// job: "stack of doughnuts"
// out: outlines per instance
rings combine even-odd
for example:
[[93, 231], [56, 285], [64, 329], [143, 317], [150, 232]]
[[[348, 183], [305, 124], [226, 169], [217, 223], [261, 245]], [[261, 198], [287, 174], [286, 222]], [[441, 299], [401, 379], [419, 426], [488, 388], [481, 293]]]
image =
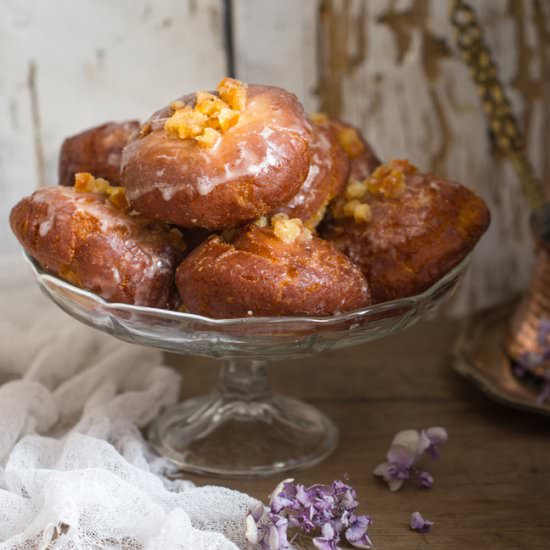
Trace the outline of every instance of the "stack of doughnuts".
[[12, 229], [27, 252], [47, 271], [110, 301], [160, 308], [177, 309], [216, 318], [307, 315], [328, 316], [425, 291], [468, 254], [489, 225], [489, 212], [483, 201], [464, 186], [419, 171], [407, 161], [396, 160], [383, 164], [356, 128], [321, 114], [306, 116], [298, 98], [281, 88], [249, 84], [225, 77], [214, 91], [186, 95], [153, 114], [146, 122], [107, 123], [67, 139], [60, 150], [60, 186], [40, 189], [14, 206], [10, 218]]

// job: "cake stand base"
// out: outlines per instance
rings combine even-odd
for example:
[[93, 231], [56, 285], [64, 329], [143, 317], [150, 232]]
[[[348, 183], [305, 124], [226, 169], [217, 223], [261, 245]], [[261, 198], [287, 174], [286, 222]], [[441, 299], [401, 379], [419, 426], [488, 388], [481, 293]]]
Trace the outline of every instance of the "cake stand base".
[[295, 399], [271, 394], [267, 375], [267, 362], [252, 360], [231, 360], [224, 363], [218, 388], [208, 395], [185, 400], [168, 409], [154, 421], [149, 430], [149, 439], [155, 450], [175, 463], [184, 471], [201, 475], [248, 478], [274, 476], [290, 470], [307, 468], [320, 462], [335, 449], [338, 441], [338, 432], [333, 422], [315, 408]]

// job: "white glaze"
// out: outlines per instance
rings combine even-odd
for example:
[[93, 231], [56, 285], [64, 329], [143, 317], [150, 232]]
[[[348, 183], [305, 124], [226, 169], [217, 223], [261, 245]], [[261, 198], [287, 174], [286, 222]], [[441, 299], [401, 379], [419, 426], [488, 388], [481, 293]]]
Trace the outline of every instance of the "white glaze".
[[[283, 166], [289, 161], [298, 140], [309, 140], [310, 124], [298, 115], [290, 115], [273, 103], [279, 101], [283, 105], [289, 104], [286, 92], [273, 88], [269, 94], [261, 93], [252, 97], [236, 125], [229, 130], [209, 149], [197, 149], [192, 153], [197, 155], [197, 162], [190, 168], [195, 175], [194, 182], [197, 192], [202, 196], [207, 195], [220, 184], [239, 179], [257, 178], [277, 166]], [[168, 186], [161, 178], [164, 174], [165, 167], [155, 171], [156, 177], [148, 181], [142, 181], [139, 186], [128, 186], [128, 199], [134, 201], [156, 189], [161, 193], [163, 200], [171, 201], [177, 192], [189, 189], [189, 179], [183, 178], [181, 184], [173, 183]], [[155, 155], [156, 159], [179, 163], [178, 169], [181, 174], [185, 174], [187, 167], [178, 158], [183, 143], [175, 141], [171, 148], [169, 142], [163, 143], [163, 153]], [[122, 164], [126, 165], [135, 152], [133, 147], [147, 147], [147, 142], [138, 140], [127, 147]], [[164, 113], [152, 116], [152, 127], [155, 132], [163, 132], [162, 128], [167, 117]], [[230, 162], [222, 164], [219, 158], [231, 158]], [[239, 143], [235, 151], [230, 150], [234, 142]]]
[[[53, 225], [71, 224], [71, 218], [80, 213], [93, 217], [98, 223], [100, 227], [99, 233], [113, 252], [113, 256], [119, 259], [117, 266], [105, 262], [95, 277], [88, 275], [85, 281], [87, 288], [99, 290], [100, 295], [109, 300], [119, 291], [125, 266], [143, 265], [140, 281], [132, 281], [137, 289], [133, 302], [139, 305], [147, 303], [151, 281], [160, 274], [170, 273], [171, 267], [168, 256], [152, 254], [146, 245], [142, 246], [139, 241], [140, 227], [137, 218], [128, 216], [102, 200], [97, 200], [99, 195], [75, 192], [72, 188], [57, 187], [41, 189], [32, 195], [32, 201], [39, 204], [46, 204], [48, 208], [42, 220], [38, 220], [40, 236], [45, 238]], [[115, 230], [121, 227], [128, 227], [129, 238]], [[99, 266], [102, 258], [98, 258]], [[104, 260], [109, 261], [107, 255]]]

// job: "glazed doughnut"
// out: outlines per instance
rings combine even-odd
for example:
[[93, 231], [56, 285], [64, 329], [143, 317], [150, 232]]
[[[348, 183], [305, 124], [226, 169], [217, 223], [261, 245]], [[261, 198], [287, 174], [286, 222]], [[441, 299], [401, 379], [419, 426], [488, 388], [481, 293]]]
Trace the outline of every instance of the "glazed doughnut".
[[[339, 120], [329, 120], [324, 124], [329, 124], [335, 134], [339, 144], [344, 149], [350, 160], [349, 180], [356, 180], [360, 181], [366, 179], [381, 163], [372, 147], [357, 128]], [[323, 116], [321, 114], [321, 121]]]
[[62, 145], [59, 158], [59, 185], [73, 186], [75, 173], [91, 172], [94, 176], [107, 179], [113, 185], [120, 185], [121, 179], [120, 171], [122, 151], [132, 133], [137, 132], [140, 126], [138, 121], [133, 120], [120, 123], [109, 122], [82, 132], [71, 137], [65, 139]]
[[41, 188], [22, 200], [11, 210], [10, 221], [12, 229], [24, 248], [45, 270], [81, 287], [89, 290], [109, 301], [163, 308], [175, 307], [178, 300], [173, 279], [176, 267], [183, 256], [184, 245], [177, 233], [157, 223], [153, 223], [140, 216], [133, 216], [120, 209], [123, 188], [109, 188], [104, 180], [98, 180], [103, 192], [80, 192], [97, 188], [97, 181], [89, 175], [78, 175], [76, 188], [62, 187]]
[[331, 209], [332, 216], [322, 229], [322, 236], [330, 240], [356, 264], [361, 268], [368, 281], [374, 303], [418, 294], [431, 286], [465, 257], [472, 249], [489, 225], [490, 215], [485, 203], [465, 186], [428, 174], [419, 173], [408, 161], [393, 161], [379, 167], [365, 181], [351, 180], [343, 196], [335, 201]]
[[297, 219], [288, 219], [283, 213], [273, 217], [271, 226], [260, 227], [256, 223], [238, 231], [232, 242], [227, 242], [218, 236], [212, 237], [193, 251], [179, 266], [176, 273], [176, 283], [184, 305], [188, 311], [216, 318], [227, 318], [253, 316], [313, 315], [324, 316], [358, 308], [369, 304], [370, 298], [366, 280], [359, 270], [330, 243], [317, 238]]
[[201, 227], [212, 230], [226, 229], [258, 218], [284, 204], [297, 193], [308, 172], [311, 131], [301, 105], [293, 94], [276, 87], [243, 84], [231, 79], [223, 79], [215, 93], [200, 92], [185, 96], [153, 115], [140, 132], [126, 147], [123, 153], [122, 175], [128, 198], [135, 209], [152, 218], [185, 227]]
[[350, 168], [350, 159], [338, 142], [337, 133], [328, 119], [317, 116], [312, 119], [312, 136], [310, 144], [310, 167], [306, 178], [297, 194], [285, 205], [275, 210], [275, 213], [283, 213], [292, 218], [300, 218], [309, 229], [314, 229], [322, 219], [329, 202], [342, 191], [346, 184]]

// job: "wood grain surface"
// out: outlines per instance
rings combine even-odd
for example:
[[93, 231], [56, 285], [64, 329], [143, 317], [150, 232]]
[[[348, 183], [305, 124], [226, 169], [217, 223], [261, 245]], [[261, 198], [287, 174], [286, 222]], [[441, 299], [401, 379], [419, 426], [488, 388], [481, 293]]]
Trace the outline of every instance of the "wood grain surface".
[[[335, 453], [319, 466], [294, 475], [302, 483], [326, 483], [348, 474], [359, 494], [360, 510], [373, 515], [374, 523], [370, 531], [377, 550], [407, 550], [425, 548], [444, 550], [508, 550], [547, 549], [550, 545], [550, 419], [509, 409], [492, 402], [452, 370], [450, 353], [460, 325], [457, 321], [432, 322], [417, 326], [399, 335], [355, 348], [326, 353], [296, 362], [273, 364], [270, 374], [274, 388], [283, 393], [304, 399], [318, 407], [334, 419], [340, 430], [341, 442]], [[450, 438], [440, 460], [426, 465], [436, 479], [432, 490], [419, 490], [411, 484], [392, 494], [382, 482], [372, 476], [372, 470], [382, 460], [394, 434], [401, 429], [426, 427], [439, 424], [447, 428]], [[205, 392], [216, 383], [217, 365], [209, 360], [170, 356], [169, 361], [184, 375], [183, 396]], [[244, 491], [264, 501], [280, 479], [255, 481], [211, 480], [193, 476], [197, 484], [214, 483]], [[410, 515], [415, 510], [436, 523], [430, 534], [421, 535], [407, 529]]]

